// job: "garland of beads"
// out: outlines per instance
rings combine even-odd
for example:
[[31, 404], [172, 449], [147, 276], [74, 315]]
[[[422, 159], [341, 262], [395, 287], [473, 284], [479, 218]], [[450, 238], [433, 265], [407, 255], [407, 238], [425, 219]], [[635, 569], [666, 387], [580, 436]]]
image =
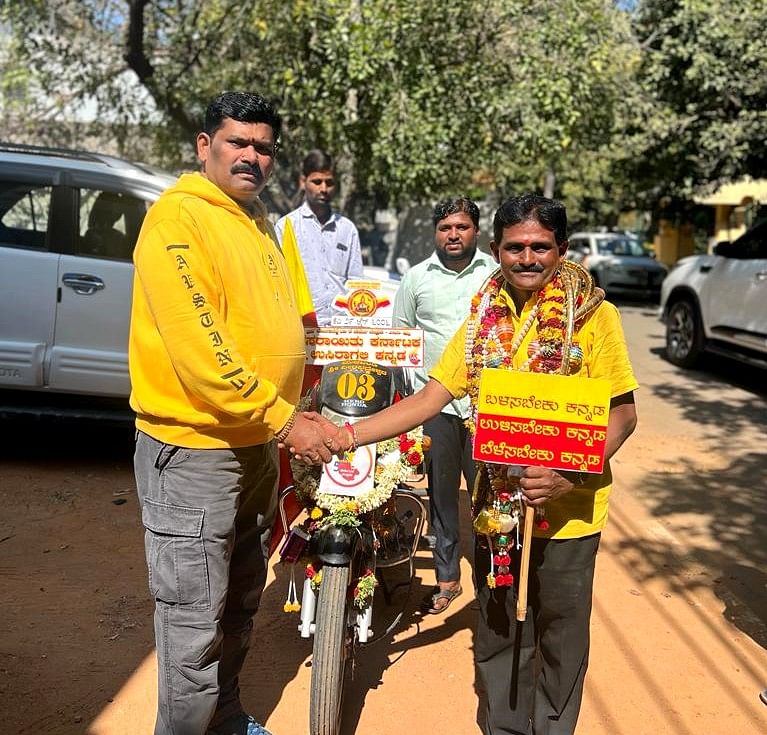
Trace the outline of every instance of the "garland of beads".
[[[484, 367], [513, 369], [513, 360], [532, 326], [537, 322], [537, 339], [528, 346], [528, 359], [516, 370], [533, 372], [571, 374], [580, 371], [583, 357], [581, 346], [572, 341], [573, 333], [604, 298], [604, 292], [594, 287], [592, 278], [582, 267], [569, 261], [563, 261], [559, 272], [538, 294], [538, 298], [529, 315], [516, 334], [510, 317], [511, 311], [502, 293], [505, 282], [500, 269], [491, 275], [473, 299], [466, 334], [465, 350], [471, 408], [466, 424], [473, 437], [476, 432], [480, 375]], [[519, 549], [519, 525], [523, 506], [519, 481], [520, 468], [492, 463], [478, 462], [478, 489], [481, 473], [486, 471], [493, 500], [475, 511], [474, 528], [477, 533], [486, 536], [490, 552], [490, 572], [487, 576], [488, 588], [512, 586], [514, 579], [510, 571], [510, 549], [514, 544]], [[538, 527], [545, 530], [549, 525], [541, 511], [537, 518]], [[510, 535], [516, 530], [516, 539]]]

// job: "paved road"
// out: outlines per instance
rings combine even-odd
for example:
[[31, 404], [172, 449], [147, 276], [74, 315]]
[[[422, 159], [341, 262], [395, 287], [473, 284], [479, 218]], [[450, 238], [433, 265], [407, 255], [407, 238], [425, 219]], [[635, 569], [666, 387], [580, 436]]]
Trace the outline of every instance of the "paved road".
[[[593, 650], [579, 735], [691, 735], [704, 732], [745, 735], [767, 732], [767, 709], [757, 697], [767, 682], [767, 564], [764, 439], [767, 434], [765, 374], [722, 360], [710, 360], [701, 371], [681, 372], [662, 359], [663, 329], [649, 306], [621, 306], [632, 357], [642, 388], [637, 394], [640, 428], [614, 461], [615, 491], [598, 565], [593, 623]], [[0, 714], [13, 732], [112, 735], [151, 733], [155, 671], [137, 511], [130, 489], [128, 436], [68, 428], [69, 446], [58, 431], [38, 425], [29, 433], [20, 424], [7, 432], [0, 462], [0, 501], [8, 514], [0, 538], [0, 574], [9, 603], [0, 635]], [[474, 619], [469, 564], [464, 558], [462, 572], [465, 592], [444, 615], [419, 620], [410, 607], [406, 625], [393, 639], [364, 652], [345, 702], [345, 735], [392, 735], [407, 731], [468, 735], [479, 732], [481, 694], [475, 688], [471, 646]], [[275, 735], [302, 735], [307, 723], [310, 645], [295, 633], [296, 618], [281, 612], [288, 581], [286, 569], [274, 568], [257, 623], [254, 648], [242, 677], [244, 702], [267, 721]], [[429, 559], [421, 554], [413, 596], [416, 601], [434, 581]]]

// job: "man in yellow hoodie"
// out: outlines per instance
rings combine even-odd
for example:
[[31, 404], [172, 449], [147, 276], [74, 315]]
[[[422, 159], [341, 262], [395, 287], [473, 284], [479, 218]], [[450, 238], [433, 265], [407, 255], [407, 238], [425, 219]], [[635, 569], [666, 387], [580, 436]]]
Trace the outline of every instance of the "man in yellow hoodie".
[[135, 273], [129, 353], [132, 386], [131, 405], [137, 415], [135, 470], [144, 527], [150, 590], [156, 601], [155, 628], [159, 674], [159, 699], [155, 735], [263, 735], [268, 732], [244, 711], [239, 699], [238, 676], [248, 648], [252, 623], [266, 578], [269, 534], [275, 510], [278, 473], [277, 441], [301, 447], [308, 458], [329, 460], [332, 446], [319, 425], [296, 413], [304, 366], [304, 336], [295, 290], [259, 196], [272, 171], [282, 120], [271, 105], [257, 93], [226, 92], [213, 100], [207, 109], [204, 130], [196, 137], [201, 173], [183, 175], [148, 211], [134, 254]]

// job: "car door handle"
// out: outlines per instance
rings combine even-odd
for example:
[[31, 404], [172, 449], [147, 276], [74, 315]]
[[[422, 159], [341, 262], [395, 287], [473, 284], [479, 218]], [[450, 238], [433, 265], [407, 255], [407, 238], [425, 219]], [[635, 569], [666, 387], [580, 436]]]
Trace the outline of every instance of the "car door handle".
[[63, 284], [73, 289], [77, 294], [86, 295], [90, 295], [99, 290], [104, 289], [105, 285], [102, 279], [98, 277], [86, 274], [74, 273], [65, 273], [62, 278]]
[[707, 273], [712, 270], [712, 265], [710, 264], [704, 264], [699, 267], [699, 271], [702, 273]]
[[755, 277], [757, 281], [762, 281], [767, 280], [767, 271], [756, 272]]

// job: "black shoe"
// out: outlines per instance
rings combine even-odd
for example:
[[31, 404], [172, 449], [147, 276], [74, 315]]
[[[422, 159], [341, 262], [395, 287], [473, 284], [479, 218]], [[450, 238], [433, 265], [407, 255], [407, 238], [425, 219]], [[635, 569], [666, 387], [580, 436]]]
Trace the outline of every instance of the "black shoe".
[[256, 721], [252, 716], [245, 714], [240, 714], [228, 720], [214, 729], [209, 729], [207, 735], [270, 735], [272, 734]]

